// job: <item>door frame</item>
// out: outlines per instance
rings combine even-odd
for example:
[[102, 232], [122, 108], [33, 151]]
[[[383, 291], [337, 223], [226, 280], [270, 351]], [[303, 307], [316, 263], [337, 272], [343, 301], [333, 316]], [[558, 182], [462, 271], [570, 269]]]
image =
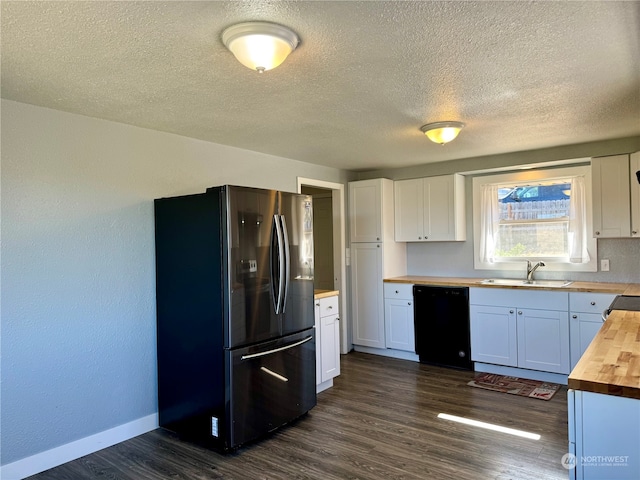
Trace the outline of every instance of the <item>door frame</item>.
[[301, 177], [297, 177], [297, 192], [301, 193], [302, 186], [318, 187], [331, 190], [332, 196], [333, 230], [333, 236], [334, 282], [334, 286], [340, 293], [340, 331], [341, 335], [340, 348], [340, 352], [344, 354], [348, 353], [348, 329], [346, 273], [346, 257], [345, 259], [346, 245], [345, 208], [345, 188], [344, 184], [325, 181]]

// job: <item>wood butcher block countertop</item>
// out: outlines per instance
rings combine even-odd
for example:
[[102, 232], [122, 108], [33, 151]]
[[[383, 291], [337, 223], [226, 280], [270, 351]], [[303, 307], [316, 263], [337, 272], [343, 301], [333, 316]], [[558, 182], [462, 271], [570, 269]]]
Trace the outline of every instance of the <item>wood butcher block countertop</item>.
[[[585, 352], [568, 378], [568, 386], [573, 389], [638, 399], [640, 399], [640, 312], [620, 311], [613, 311]], [[404, 276], [385, 279], [385, 282], [429, 285], [519, 289], [533, 287], [480, 284], [482, 278], [433, 277], [414, 276]], [[576, 281], [567, 286], [559, 288], [535, 287], [535, 290], [606, 293], [640, 296], [640, 284], [586, 282]]]
[[569, 376], [568, 381], [568, 387], [573, 389], [638, 399], [640, 399], [640, 312], [622, 311], [613, 311], [585, 352]]
[[325, 298], [339, 295], [339, 291], [335, 290], [327, 290], [315, 289], [314, 292], [314, 299], [317, 300], [323, 298]]
[[402, 277], [385, 278], [384, 282], [444, 286], [460, 286], [490, 288], [522, 289], [525, 288], [539, 290], [604, 293], [634, 295], [640, 295], [640, 284], [616, 283], [588, 282], [576, 281], [564, 287], [533, 287], [524, 285], [520, 286], [512, 286], [483, 284], [479, 283], [485, 278], [447, 277], [415, 276], [400, 276]]

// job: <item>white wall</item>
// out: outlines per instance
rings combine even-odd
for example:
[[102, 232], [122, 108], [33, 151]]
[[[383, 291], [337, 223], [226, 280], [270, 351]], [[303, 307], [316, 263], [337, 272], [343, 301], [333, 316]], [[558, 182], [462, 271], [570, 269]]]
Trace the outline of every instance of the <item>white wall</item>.
[[3, 100], [1, 106], [2, 178], [1, 182], [2, 302], [1, 462], [2, 466], [157, 412], [155, 338], [155, 290], [153, 198], [199, 192], [212, 185], [235, 184], [296, 192], [297, 176], [344, 183], [347, 175], [338, 170], [125, 125]]

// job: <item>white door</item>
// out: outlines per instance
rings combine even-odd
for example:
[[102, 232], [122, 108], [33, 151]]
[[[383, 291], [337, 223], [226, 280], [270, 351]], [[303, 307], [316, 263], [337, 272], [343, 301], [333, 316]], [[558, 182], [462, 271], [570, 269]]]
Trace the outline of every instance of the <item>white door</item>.
[[568, 374], [570, 366], [569, 353], [569, 335], [568, 312], [562, 311], [527, 309], [518, 309], [517, 314], [518, 348], [518, 367], [530, 369], [564, 374]]
[[448, 175], [429, 178], [425, 179], [424, 188], [424, 233], [428, 240], [438, 241], [449, 240], [455, 240], [454, 205], [454, 179], [453, 175]]
[[573, 370], [581, 357], [595, 336], [603, 325], [601, 314], [585, 313], [572, 313], [570, 321], [570, 357], [571, 363], [570, 370]]
[[599, 238], [630, 237], [631, 216], [630, 207], [629, 156], [625, 154], [616, 156], [592, 158], [592, 182], [594, 237]]
[[423, 208], [422, 204], [423, 192], [423, 179], [413, 179], [394, 182], [395, 232], [395, 242], [414, 242], [422, 239], [423, 233]]
[[517, 366], [518, 357], [517, 350], [517, 337], [515, 308], [478, 305], [470, 305], [471, 355], [472, 360], [480, 362], [510, 366]]
[[316, 349], [316, 385], [319, 385], [322, 381], [322, 349], [321, 328], [320, 305], [320, 300], [315, 300], [314, 303], [315, 335]]
[[378, 348], [385, 348], [384, 314], [383, 297], [383, 260], [382, 243], [351, 243], [352, 273], [352, 304], [353, 326], [353, 344]]
[[351, 242], [376, 242], [382, 240], [382, 217], [381, 206], [382, 184], [380, 179], [354, 182], [349, 183], [349, 206], [350, 238]]
[[321, 345], [322, 367], [322, 376], [321, 381], [325, 382], [339, 375], [340, 373], [340, 359], [339, 346], [340, 342], [339, 329], [339, 319], [338, 314], [327, 316], [321, 318]]
[[631, 233], [632, 237], [636, 238], [640, 237], [640, 152], [634, 152], [630, 157], [631, 207]]
[[414, 314], [413, 301], [408, 299], [392, 299], [386, 298], [384, 302], [385, 308], [386, 348], [415, 352]]

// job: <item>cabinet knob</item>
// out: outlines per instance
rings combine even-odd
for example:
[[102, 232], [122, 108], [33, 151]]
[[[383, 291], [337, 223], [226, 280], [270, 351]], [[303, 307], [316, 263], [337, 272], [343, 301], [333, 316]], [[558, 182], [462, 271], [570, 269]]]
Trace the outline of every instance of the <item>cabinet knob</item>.
[[380, 248], [380, 245], [378, 243], [377, 248]]
[[420, 235], [418, 238], [419, 240], [423, 238], [421, 237]]
[[377, 241], [381, 240], [379, 239], [381, 238], [377, 237]]
[[597, 231], [596, 230], [595, 235], [600, 235], [600, 233], [601, 232]]
[[572, 315], [572, 318], [577, 319], [578, 318], [577, 315]]
[[593, 307], [594, 305], [595, 307], [596, 303], [595, 301], [591, 301], [590, 303]]
[[518, 311], [518, 315], [522, 315], [522, 311]]
[[326, 308], [331, 309], [332, 309], [332, 306], [330, 305]]
[[409, 307], [411, 304], [411, 302], [408, 302]]
[[399, 294], [399, 291], [397, 290], [394, 292], [397, 294]]
[[428, 239], [428, 236], [425, 236], [424, 238], [425, 240]]
[[636, 235], [638, 232], [635, 230], [633, 230], [632, 233], [634, 235]]
[[510, 310], [509, 313], [512, 314], [514, 313], [514, 310]]
[[314, 305], [319, 306], [320, 306], [320, 303], [318, 302]]

